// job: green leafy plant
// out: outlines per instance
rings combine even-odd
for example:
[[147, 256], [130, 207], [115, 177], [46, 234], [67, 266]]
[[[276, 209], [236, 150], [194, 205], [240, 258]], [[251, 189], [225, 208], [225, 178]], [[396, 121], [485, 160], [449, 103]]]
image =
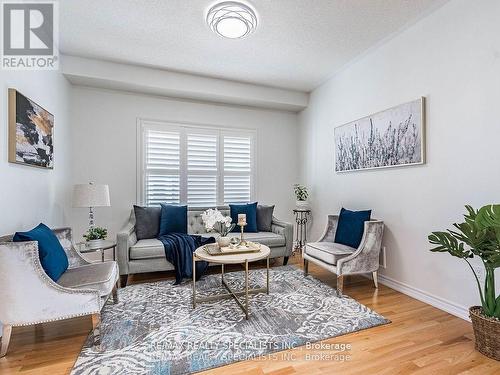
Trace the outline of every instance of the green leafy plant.
[[105, 239], [106, 239], [107, 235], [107, 229], [100, 227], [93, 227], [88, 229], [87, 233], [83, 235], [86, 241]]
[[294, 192], [298, 201], [306, 201], [309, 195], [309, 194], [306, 187], [303, 185], [299, 184], [295, 184], [294, 187]]
[[[480, 296], [483, 315], [500, 319], [500, 295], [497, 296], [495, 290], [495, 269], [500, 267], [500, 205], [487, 205], [478, 210], [473, 209], [470, 205], [466, 205], [467, 212], [464, 216], [466, 222], [453, 224], [454, 230], [448, 230], [444, 232], [433, 232], [428, 237], [430, 243], [437, 246], [430, 250], [434, 252], [447, 252], [454, 256], [465, 260], [473, 273], [476, 280]], [[486, 272], [484, 285], [482, 286], [477, 274], [469, 260], [475, 257], [479, 257], [483, 264]]]

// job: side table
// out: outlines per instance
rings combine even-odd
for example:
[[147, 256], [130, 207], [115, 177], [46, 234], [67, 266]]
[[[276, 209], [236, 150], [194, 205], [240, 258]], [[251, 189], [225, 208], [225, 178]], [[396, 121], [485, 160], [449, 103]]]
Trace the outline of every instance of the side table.
[[78, 249], [82, 254], [100, 251], [101, 253], [101, 261], [104, 262], [104, 254], [105, 250], [112, 249], [113, 249], [113, 260], [116, 260], [116, 242], [114, 241], [109, 240], [105, 240], [100, 243], [101, 244], [94, 245], [90, 245], [86, 242], [83, 242], [77, 243]]
[[300, 250], [301, 252], [307, 241], [307, 224], [311, 211], [310, 209], [304, 209], [299, 208], [292, 210], [295, 216], [296, 226], [296, 233], [294, 245], [294, 252]]

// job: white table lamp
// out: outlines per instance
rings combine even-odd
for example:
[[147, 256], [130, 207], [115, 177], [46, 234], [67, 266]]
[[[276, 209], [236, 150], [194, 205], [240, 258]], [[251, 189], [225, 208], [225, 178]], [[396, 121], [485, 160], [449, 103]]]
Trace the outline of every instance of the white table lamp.
[[109, 189], [108, 185], [99, 185], [90, 183], [88, 184], [78, 184], [74, 186], [73, 195], [73, 207], [80, 207], [89, 208], [89, 228], [92, 228], [94, 225], [94, 216], [93, 207], [110, 207], [110, 202]]

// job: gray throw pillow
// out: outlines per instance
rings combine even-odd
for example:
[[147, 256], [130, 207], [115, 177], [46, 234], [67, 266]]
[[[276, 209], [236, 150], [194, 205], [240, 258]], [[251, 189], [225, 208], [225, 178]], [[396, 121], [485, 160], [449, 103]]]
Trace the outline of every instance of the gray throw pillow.
[[144, 239], [148, 239], [157, 238], [159, 234], [160, 225], [161, 207], [143, 207], [134, 205], [134, 209], [136, 221], [136, 235], [138, 240]]
[[272, 221], [273, 217], [274, 205], [258, 205], [257, 208], [257, 225], [258, 231], [272, 232]]

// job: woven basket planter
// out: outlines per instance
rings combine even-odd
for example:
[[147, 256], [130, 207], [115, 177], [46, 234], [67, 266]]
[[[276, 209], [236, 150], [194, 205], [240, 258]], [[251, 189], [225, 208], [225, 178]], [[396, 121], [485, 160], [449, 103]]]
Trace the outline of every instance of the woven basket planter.
[[500, 321], [495, 319], [483, 316], [481, 312], [482, 308], [479, 306], [474, 306], [469, 309], [470, 319], [471, 317], [475, 338], [475, 349], [486, 356], [493, 359], [500, 361]]

